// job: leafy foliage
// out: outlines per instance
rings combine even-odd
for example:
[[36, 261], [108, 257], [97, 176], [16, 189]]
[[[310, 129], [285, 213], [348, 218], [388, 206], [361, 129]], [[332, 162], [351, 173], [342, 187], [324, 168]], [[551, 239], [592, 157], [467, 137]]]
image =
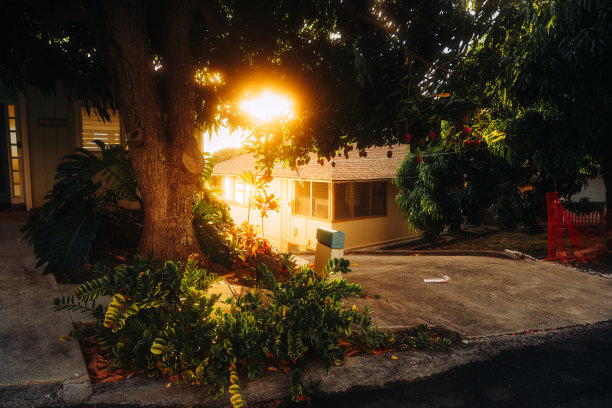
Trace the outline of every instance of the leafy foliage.
[[255, 207], [260, 213], [261, 218], [262, 236], [264, 233], [264, 218], [268, 218], [268, 212], [272, 211], [279, 212], [280, 210], [280, 205], [278, 199], [274, 193], [268, 194], [266, 190], [262, 190], [255, 195], [254, 200]]
[[214, 159], [205, 155], [205, 165], [199, 179], [194, 198], [194, 205], [192, 210], [194, 231], [197, 240], [202, 251], [207, 258], [213, 262], [227, 267], [231, 262], [230, 248], [227, 242], [227, 237], [233, 224], [229, 210], [229, 206], [218, 196], [218, 193], [212, 184], [212, 173], [215, 162]]
[[[542, 212], [534, 203], [535, 197], [530, 190], [521, 191], [516, 188], [529, 179], [531, 169], [520, 166], [512, 166], [506, 161], [491, 154], [485, 147], [478, 143], [476, 148], [471, 146], [476, 143], [472, 143], [460, 145], [439, 145], [428, 149], [425, 153], [408, 153], [398, 168], [394, 181], [400, 190], [396, 198], [407, 222], [413, 229], [422, 231], [426, 240], [435, 240], [446, 227], [457, 228], [461, 222], [461, 217], [479, 214], [486, 209], [491, 210], [498, 222], [506, 227], [514, 227], [520, 222], [534, 226]], [[416, 159], [423, 154], [421, 161]]]
[[57, 181], [52, 191], [45, 196], [46, 202], [39, 211], [35, 212], [23, 229], [29, 241], [33, 244], [38, 266], [46, 264], [44, 272], [71, 277], [87, 260], [93, 243], [101, 226], [114, 218], [118, 217], [117, 213], [130, 212], [127, 208], [121, 207], [121, 200], [139, 202], [139, 195], [126, 151], [122, 146], [107, 145], [99, 141], [94, 141], [100, 149], [100, 156], [79, 147], [75, 153], [65, 157], [58, 167], [56, 177]]
[[405, 350], [409, 349], [426, 350], [434, 348], [439, 348], [451, 351], [453, 350], [451, 339], [435, 335], [436, 336], [432, 337], [431, 331], [427, 324], [421, 324], [418, 328], [415, 336], [410, 336], [400, 345], [400, 349]]
[[[607, 130], [612, 124], [609, 108], [611, 100], [612, 81], [607, 68], [612, 62], [612, 4], [605, 0], [563, 0], [554, 2], [542, 1], [525, 2], [519, 1], [501, 2], [496, 6], [497, 12], [485, 36], [476, 41], [456, 72], [466, 86], [465, 93], [478, 96], [479, 101], [470, 112], [470, 123], [479, 127], [483, 137], [489, 141], [492, 152], [514, 165], [525, 165], [535, 169], [541, 182], [539, 194], [556, 190], [566, 199], [579, 190], [587, 178], [596, 176], [595, 165], [599, 165], [604, 179], [611, 180], [612, 144]], [[608, 208], [612, 196], [608, 194]], [[607, 224], [612, 225], [610, 217]]]
[[[332, 366], [341, 364], [345, 354], [339, 343], [342, 338], [358, 338], [371, 344], [391, 341], [392, 336], [371, 327], [369, 312], [342, 306], [342, 300], [362, 296], [361, 286], [349, 283], [344, 279], [331, 280], [318, 276], [309, 268], [300, 269], [285, 282], [279, 283], [263, 263], [258, 266], [271, 293], [269, 305], [264, 305], [262, 289], [255, 289], [237, 300], [229, 299], [231, 313], [223, 312], [215, 306], [220, 295], [207, 293], [217, 276], [197, 267], [197, 262], [192, 258], [186, 264], [167, 262], [162, 266], [137, 256], [132, 265], [121, 265], [113, 269], [100, 265], [96, 266], [99, 277], [78, 287], [73, 296], [54, 300], [54, 310], [80, 310], [90, 312], [97, 320], [95, 328], [81, 327], [72, 330], [69, 335], [73, 340], [94, 335], [115, 368], [126, 367], [144, 371], [150, 376], [167, 375], [171, 382], [207, 384], [211, 395], [218, 398], [228, 387], [234, 407], [241, 407], [245, 402], [237, 372], [244, 370], [249, 380], [262, 375], [267, 364], [287, 365], [291, 371], [292, 392], [296, 401], [302, 400], [306, 391], [302, 374], [311, 360], [321, 360], [327, 373]], [[326, 269], [330, 273], [348, 271], [348, 260], [329, 261]], [[106, 311], [91, 302], [103, 295], [112, 295], [113, 299]]]
[[259, 234], [254, 226], [245, 222], [231, 229], [229, 241], [231, 252], [231, 259], [238, 269], [249, 271], [256, 277], [256, 266], [262, 256], [269, 256], [273, 255], [272, 248], [269, 242]]

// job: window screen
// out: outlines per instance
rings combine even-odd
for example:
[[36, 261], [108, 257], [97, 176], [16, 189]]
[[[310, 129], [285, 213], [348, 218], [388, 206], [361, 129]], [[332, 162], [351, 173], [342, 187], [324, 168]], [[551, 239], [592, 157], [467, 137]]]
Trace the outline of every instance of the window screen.
[[334, 207], [335, 219], [339, 220], [344, 219], [351, 218], [353, 183], [338, 183], [334, 185], [334, 196], [335, 202]]
[[120, 131], [120, 120], [118, 112], [110, 110], [108, 112], [110, 116], [110, 121], [102, 121], [93, 110], [90, 110], [90, 115], [88, 115], [87, 110], [82, 106], [81, 118], [82, 124], [82, 148], [93, 151], [99, 151], [98, 146], [92, 141], [99, 140], [107, 144], [121, 144]]
[[360, 182], [358, 183], [354, 183], [354, 206], [353, 217], [365, 217], [370, 215], [370, 192], [371, 182]]
[[294, 211], [296, 215], [310, 216], [310, 182], [304, 182], [301, 184], [297, 181], [293, 184], [295, 184], [295, 207]]
[[223, 199], [228, 201], [232, 201], [233, 199], [233, 177], [229, 176], [223, 176]]
[[372, 183], [372, 198], [371, 215], [386, 215], [386, 201], [387, 193], [386, 188], [388, 183], [384, 181], [376, 181]]
[[312, 216], [317, 218], [321, 218], [328, 219], [329, 207], [329, 200], [328, 183], [316, 182], [312, 182]]
[[374, 182], [358, 182], [334, 183], [334, 219], [339, 220], [372, 216], [386, 215], [386, 181], [376, 181]]
[[246, 204], [247, 198], [247, 191], [246, 186], [243, 180], [238, 177], [234, 177], [234, 201], [240, 204]]

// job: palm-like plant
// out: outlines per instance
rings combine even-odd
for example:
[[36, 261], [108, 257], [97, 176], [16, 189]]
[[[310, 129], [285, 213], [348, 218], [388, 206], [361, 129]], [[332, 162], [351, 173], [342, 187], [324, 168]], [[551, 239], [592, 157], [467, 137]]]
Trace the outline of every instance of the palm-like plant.
[[264, 235], [264, 218], [268, 218], [268, 211], [274, 211], [279, 212], [280, 206], [278, 200], [274, 193], [268, 194], [265, 190], [261, 190], [254, 198], [255, 207], [260, 211], [262, 235]]
[[120, 205], [125, 201], [142, 203], [130, 164], [127, 151], [120, 145], [107, 145], [100, 141], [94, 141], [100, 149], [100, 155], [81, 148], [76, 149], [75, 154], [67, 155], [59, 165], [55, 177], [57, 181], [52, 190], [45, 196], [46, 202], [21, 230], [33, 245], [38, 267], [45, 264], [44, 273], [52, 273], [58, 276], [72, 277], [81, 266], [87, 261], [90, 250], [105, 216], [117, 211], [130, 211]]
[[267, 185], [274, 178], [268, 174], [258, 175], [249, 170], [244, 170], [239, 176], [248, 188], [247, 192], [248, 196], [248, 204], [247, 223], [250, 223], [250, 211], [253, 201], [254, 197], [260, 194]]

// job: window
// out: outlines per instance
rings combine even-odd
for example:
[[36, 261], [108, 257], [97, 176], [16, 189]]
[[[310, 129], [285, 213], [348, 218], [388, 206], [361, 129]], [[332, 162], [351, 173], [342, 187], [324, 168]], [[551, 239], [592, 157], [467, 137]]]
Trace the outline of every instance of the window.
[[21, 147], [21, 143], [18, 139], [16, 109], [15, 105], [9, 104], [7, 107], [9, 129], [9, 150], [12, 185], [12, 195], [17, 198], [22, 196], [22, 188], [20, 158], [19, 148]]
[[110, 117], [110, 121], [103, 121], [91, 108], [90, 111], [91, 115], [88, 114], [86, 108], [82, 107], [81, 113], [82, 129], [82, 147], [87, 150], [94, 151], [99, 151], [98, 146], [92, 141], [99, 140], [107, 144], [121, 144], [120, 129], [120, 119], [117, 111], [108, 110]]
[[234, 177], [234, 201], [238, 203], [243, 205], [247, 204], [247, 189], [245, 184], [243, 180], [238, 177]]
[[303, 182], [301, 185], [299, 182], [295, 182], [295, 207], [294, 214], [299, 215], [310, 216], [310, 192], [311, 182]]
[[375, 181], [373, 182], [356, 182], [334, 183], [334, 220], [340, 220], [373, 216], [382, 216], [386, 214], [386, 181]]
[[329, 192], [328, 183], [316, 182], [311, 182], [311, 193], [312, 199], [311, 201], [312, 217], [318, 218], [329, 219]]
[[372, 187], [371, 203], [371, 215], [386, 215], [387, 191], [387, 183], [384, 181], [376, 181], [371, 183]]
[[229, 176], [224, 176], [223, 179], [223, 199], [227, 201], [233, 201], [233, 177]]
[[301, 184], [296, 181], [295, 186], [294, 214], [324, 219], [329, 219], [329, 183], [319, 182], [314, 182], [306, 181]]
[[245, 184], [243, 180], [238, 177], [232, 176], [223, 176], [223, 186], [222, 188], [223, 192], [222, 196], [225, 201], [232, 202], [239, 204], [244, 205], [248, 204], [248, 188]]

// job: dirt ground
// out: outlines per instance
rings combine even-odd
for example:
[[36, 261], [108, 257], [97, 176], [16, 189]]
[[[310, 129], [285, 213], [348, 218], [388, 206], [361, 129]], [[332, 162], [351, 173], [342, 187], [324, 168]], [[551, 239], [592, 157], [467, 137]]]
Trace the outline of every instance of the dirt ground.
[[[422, 250], [482, 250], [503, 251], [507, 249], [521, 252], [538, 259], [546, 259], [548, 252], [548, 237], [546, 232], [538, 234], [528, 234], [520, 230], [514, 231], [502, 230], [483, 235], [479, 235], [463, 232], [450, 234], [438, 243], [430, 244], [419, 242], [403, 246], [393, 247], [393, 249]], [[564, 264], [570, 265], [586, 272], [608, 275], [612, 273], [612, 254], [608, 252], [605, 257], [586, 261], [574, 262], [565, 261]], [[589, 238], [584, 241], [585, 247], [599, 242], [604, 242], [604, 237], [598, 229], [590, 229], [585, 232]], [[564, 248], [572, 248], [572, 243], [567, 237], [564, 241]]]
[[464, 233], [455, 240], [448, 243], [444, 243], [436, 245], [432, 245], [431, 249], [466, 250], [493, 250], [502, 251], [506, 249], [510, 249], [522, 252], [530, 255], [536, 258], [546, 258], [548, 245], [547, 237], [547, 233], [532, 235], [519, 231], [500, 231], [488, 235], [478, 236]]

